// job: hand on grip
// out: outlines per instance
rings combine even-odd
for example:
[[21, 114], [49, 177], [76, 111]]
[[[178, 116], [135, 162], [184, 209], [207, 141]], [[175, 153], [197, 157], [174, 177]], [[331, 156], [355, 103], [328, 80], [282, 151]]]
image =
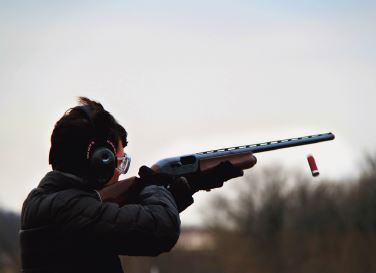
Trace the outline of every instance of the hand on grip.
[[182, 177], [178, 177], [176, 178], [170, 175], [162, 173], [158, 173], [146, 166], [142, 166], [139, 170], [139, 174], [140, 178], [139, 181], [143, 186], [154, 185], [165, 186], [169, 190], [173, 196], [176, 202], [179, 213], [180, 212], [187, 208], [187, 207], [193, 203], [193, 199], [191, 194], [191, 190], [186, 178]]

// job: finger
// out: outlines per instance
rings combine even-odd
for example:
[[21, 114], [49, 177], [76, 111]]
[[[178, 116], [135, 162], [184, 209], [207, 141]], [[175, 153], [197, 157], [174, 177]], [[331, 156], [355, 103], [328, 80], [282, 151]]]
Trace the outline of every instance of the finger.
[[239, 169], [235, 172], [234, 173], [234, 179], [236, 177], [240, 177], [244, 175], [244, 171], [240, 169]]
[[150, 168], [146, 166], [141, 166], [138, 173], [140, 177], [143, 177], [153, 175], [155, 172]]
[[226, 162], [221, 163], [221, 172], [225, 181], [226, 181], [233, 178], [239, 177], [244, 175], [244, 174], [243, 170], [235, 166], [230, 162], [228, 161], [224, 161]]
[[188, 180], [183, 176], [179, 176], [181, 177], [176, 178], [176, 180], [179, 184], [180, 183], [188, 184]]

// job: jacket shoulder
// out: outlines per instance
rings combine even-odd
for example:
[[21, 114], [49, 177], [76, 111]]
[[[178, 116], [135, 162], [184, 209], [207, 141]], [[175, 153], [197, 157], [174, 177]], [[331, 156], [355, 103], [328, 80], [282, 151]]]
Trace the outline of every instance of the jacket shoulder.
[[72, 202], [79, 199], [87, 199], [91, 200], [95, 202], [100, 202], [100, 199], [98, 195], [95, 191], [86, 191], [78, 189], [68, 189], [56, 192], [47, 192], [41, 188], [37, 188], [32, 190], [24, 202], [22, 209], [21, 220], [21, 229], [36, 228], [43, 226], [48, 225], [53, 223], [54, 216], [62, 209], [68, 206], [72, 206]]

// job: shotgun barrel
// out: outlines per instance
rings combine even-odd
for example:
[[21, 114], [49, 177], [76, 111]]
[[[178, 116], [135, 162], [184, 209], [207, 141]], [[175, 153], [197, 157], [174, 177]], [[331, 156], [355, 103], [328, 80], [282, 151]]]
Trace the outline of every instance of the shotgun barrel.
[[298, 146], [312, 144], [325, 141], [333, 140], [335, 137], [333, 133], [324, 133], [322, 134], [312, 135], [301, 137], [266, 142], [255, 144], [246, 145], [213, 150], [180, 156], [172, 157], [163, 159], [157, 162], [157, 163], [151, 167], [156, 171], [169, 174], [171, 175], [180, 176], [192, 173], [198, 171], [205, 171], [215, 166], [221, 162], [228, 160], [240, 168], [245, 169], [252, 167], [254, 163], [251, 159], [251, 154]]
[[200, 158], [217, 155], [220, 156], [226, 154], [230, 154], [242, 152], [248, 152], [257, 153], [269, 151], [278, 149], [287, 148], [304, 145], [312, 144], [325, 141], [333, 140], [335, 137], [333, 133], [325, 133], [323, 134], [311, 135], [307, 136], [287, 139], [267, 142], [255, 144], [240, 146], [221, 149], [202, 152], [195, 154]]

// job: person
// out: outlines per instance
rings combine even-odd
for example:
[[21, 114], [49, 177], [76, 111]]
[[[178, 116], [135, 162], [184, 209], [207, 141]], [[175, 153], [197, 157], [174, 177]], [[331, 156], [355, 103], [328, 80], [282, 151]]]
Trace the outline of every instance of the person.
[[[46, 174], [37, 187], [30, 192], [22, 206], [20, 240], [22, 273], [53, 272], [88, 272], [93, 273], [100, 272], [113, 273], [124, 272], [118, 255], [154, 256], [170, 251], [178, 240], [180, 233], [180, 222], [179, 213], [193, 203], [193, 194], [200, 190], [221, 187], [226, 180], [243, 175], [242, 171], [227, 161], [216, 168], [206, 181], [189, 181], [183, 177], [175, 179], [155, 172], [146, 166], [140, 167], [136, 193], [137, 197], [123, 206], [110, 202], [102, 202], [99, 190], [118, 182], [120, 174], [126, 174], [131, 158], [124, 152], [127, 145], [127, 132], [101, 104], [84, 97], [80, 97], [78, 106], [69, 109], [55, 125], [51, 137], [49, 160], [53, 170]], [[160, 186], [169, 180], [174, 186], [168, 187]]]

